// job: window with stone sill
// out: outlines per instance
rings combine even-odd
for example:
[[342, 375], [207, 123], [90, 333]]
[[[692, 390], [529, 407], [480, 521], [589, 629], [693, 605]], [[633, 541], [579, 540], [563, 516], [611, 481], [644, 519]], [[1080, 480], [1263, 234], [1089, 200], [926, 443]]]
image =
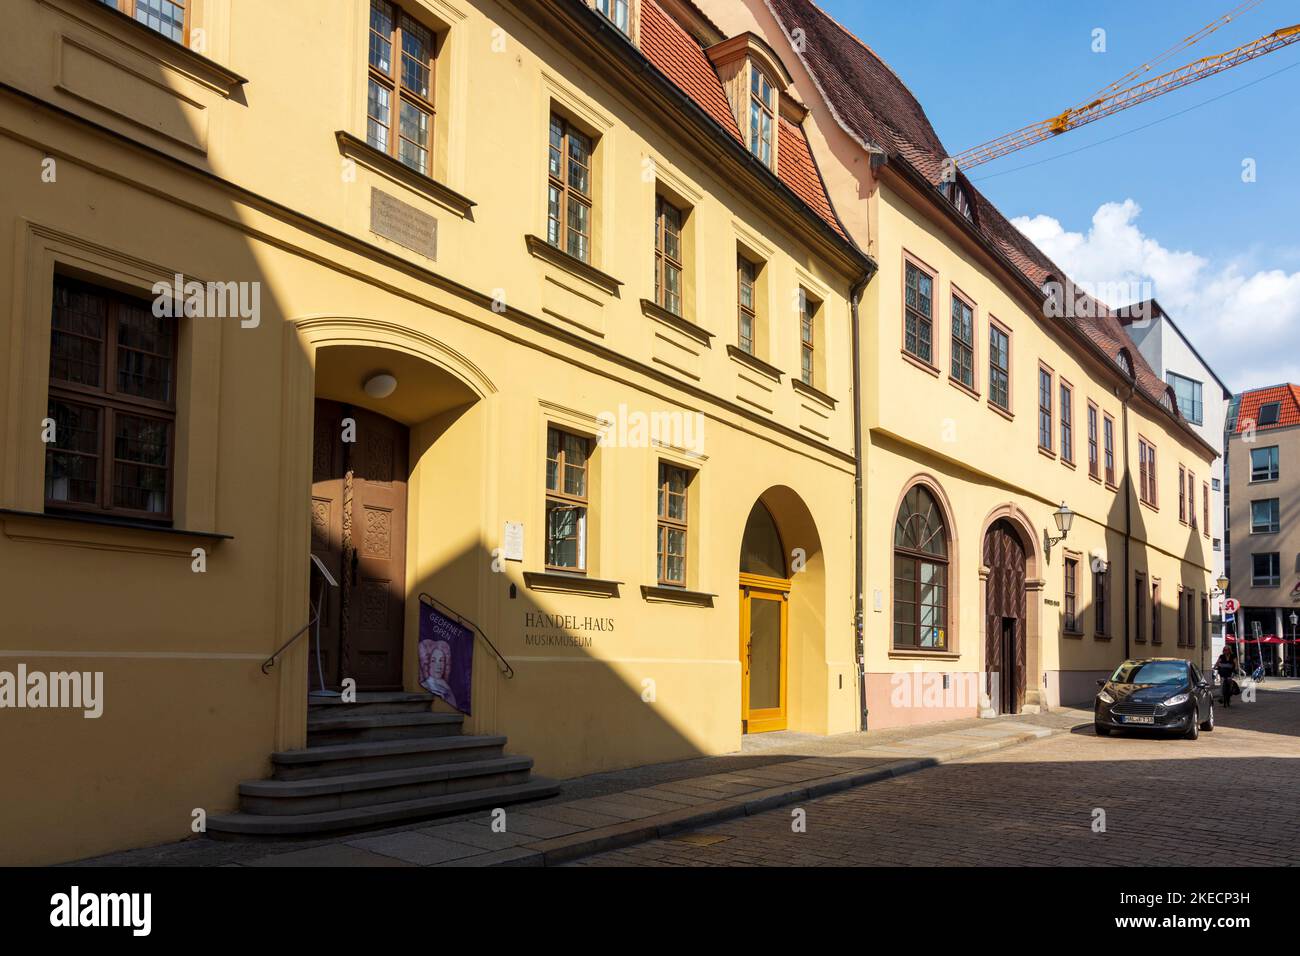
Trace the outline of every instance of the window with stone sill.
[[1144, 439], [1139, 438], [1139, 497], [1142, 502], [1153, 507], [1157, 507], [1157, 472], [1156, 451], [1155, 447]]
[[591, 245], [593, 198], [592, 167], [594, 143], [592, 138], [576, 128], [563, 117], [554, 113], [550, 115], [549, 132], [547, 203], [548, 214], [546, 238], [549, 244], [589, 264], [592, 253]]
[[686, 213], [661, 196], [657, 194], [655, 218], [655, 303], [666, 311], [678, 316], [682, 315], [683, 256], [682, 229]]
[[412, 17], [401, 7], [387, 0], [370, 0], [368, 45], [367, 143], [425, 176], [432, 174], [432, 139], [434, 120], [434, 66], [437, 38], [433, 31]]
[[933, 494], [922, 485], [914, 485], [906, 494], [897, 516], [894, 534], [894, 595], [893, 646], [896, 650], [948, 651], [949, 575], [949, 557], [948, 534], [943, 514]]
[[659, 585], [686, 587], [688, 519], [688, 491], [693, 475], [688, 469], [661, 462], [658, 469], [657, 510], [657, 575]]
[[1038, 376], [1038, 444], [1040, 449], [1049, 452], [1053, 451], [1053, 394], [1054, 376], [1052, 370], [1040, 364]]
[[547, 436], [546, 467], [546, 542], [545, 563], [548, 570], [585, 572], [587, 565], [587, 543], [591, 439], [550, 426]]
[[1098, 409], [1090, 401], [1087, 410], [1088, 467], [1089, 475], [1094, 478], [1099, 477], [1099, 460]]
[[955, 293], [951, 298], [951, 377], [968, 389], [975, 391], [974, 367], [975, 357], [974, 347], [975, 345], [974, 314], [972, 305]]
[[1075, 633], [1079, 631], [1077, 615], [1077, 595], [1079, 562], [1077, 558], [1067, 557], [1064, 562], [1064, 595], [1063, 618], [1063, 630], [1068, 633]]
[[933, 293], [934, 277], [908, 260], [905, 265], [905, 312], [904, 349], [928, 365], [933, 365]]
[[1187, 486], [1185, 480], [1186, 474], [1184, 466], [1180, 465], [1178, 474], [1179, 478], [1179, 521], [1186, 524], [1187, 518]]
[[755, 356], [758, 316], [756, 288], [760, 266], [741, 255], [737, 256], [738, 319], [738, 348], [747, 354]]
[[98, 0], [104, 5], [116, 9], [156, 32], [178, 43], [188, 44], [190, 29], [190, 12], [195, 0]]
[[1010, 413], [1010, 380], [1009, 376], [1010, 346], [1010, 333], [990, 321], [989, 350], [989, 399], [997, 408]]
[[1105, 479], [1106, 485], [1116, 486], [1116, 466], [1114, 440], [1115, 431], [1113, 417], [1105, 415], [1103, 421], [1103, 446]]
[[809, 386], [818, 386], [816, 370], [817, 329], [821, 303], [801, 287], [799, 291], [800, 305], [800, 374], [802, 383]]
[[1071, 386], [1063, 380], [1059, 387], [1059, 412], [1060, 450], [1062, 461], [1073, 464], [1074, 460], [1073, 403], [1073, 391]]
[[175, 319], [154, 317], [150, 303], [82, 282], [55, 277], [51, 326], [48, 415], [54, 424], [54, 440], [46, 444], [45, 505], [48, 511], [76, 512], [165, 523], [171, 520], [176, 417], [177, 327]]

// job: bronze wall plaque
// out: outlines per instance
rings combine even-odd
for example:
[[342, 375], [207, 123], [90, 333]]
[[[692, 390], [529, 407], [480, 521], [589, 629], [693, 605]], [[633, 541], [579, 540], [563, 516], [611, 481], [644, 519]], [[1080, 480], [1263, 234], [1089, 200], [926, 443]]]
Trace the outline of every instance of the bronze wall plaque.
[[434, 261], [437, 257], [437, 232], [438, 222], [436, 218], [372, 186], [371, 195], [370, 230]]

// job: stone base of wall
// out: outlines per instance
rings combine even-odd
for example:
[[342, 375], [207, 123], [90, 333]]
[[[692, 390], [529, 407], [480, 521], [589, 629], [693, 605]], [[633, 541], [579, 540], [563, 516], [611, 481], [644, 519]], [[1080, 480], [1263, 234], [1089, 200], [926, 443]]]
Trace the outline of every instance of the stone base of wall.
[[[926, 672], [901, 671], [870, 673], [866, 675], [868, 726], [872, 730], [975, 717], [980, 713], [980, 682], [983, 676], [980, 672]], [[944, 676], [948, 676], [948, 688], [943, 687]]]

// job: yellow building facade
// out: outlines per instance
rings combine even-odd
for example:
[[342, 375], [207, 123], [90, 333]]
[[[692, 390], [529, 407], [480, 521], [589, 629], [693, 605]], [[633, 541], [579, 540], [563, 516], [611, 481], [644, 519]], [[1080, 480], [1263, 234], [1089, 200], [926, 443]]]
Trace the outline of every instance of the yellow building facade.
[[[1180, 656], [1207, 666], [1211, 547], [1201, 490], [1215, 452], [1194, 434], [1107, 306], [1085, 296], [952, 167], [919, 102], [883, 61], [808, 0], [759, 0], [738, 4], [706, 0], [700, 5], [725, 33], [755, 32], [791, 61], [793, 94], [809, 106], [807, 129], [831, 198], [850, 235], [880, 263], [861, 306], [865, 505], [862, 531], [866, 723], [871, 728], [1091, 702], [1096, 682], [1127, 656]], [[1064, 503], [1073, 515], [1063, 541], [1054, 516]]]
[[[237, 806], [239, 783], [269, 776], [272, 753], [301, 750], [308, 737], [308, 689], [352, 679], [360, 692], [420, 691], [419, 620], [425, 594], [477, 629], [468, 735], [502, 735], [547, 778], [736, 750], [746, 726], [837, 733], [858, 727], [853, 641], [853, 412], [850, 295], [873, 267], [789, 169], [807, 151], [794, 105], [767, 93], [772, 128], [756, 147], [717, 111], [730, 105], [722, 81], [694, 90], [649, 59], [740, 75], [758, 57], [767, 76], [785, 70], [763, 49], [664, 54], [687, 35], [664, 13], [621, 30], [582, 3], [425, 0], [326, 4], [196, 0], [151, 23], [139, 8], [79, 0], [22, 0], [11, 14], [0, 83], [0, 150], [19, 187], [4, 194], [2, 245], [15, 284], [0, 309], [0, 378], [4, 671], [102, 674], [101, 715], [47, 706], [2, 711], [5, 748], [18, 768], [0, 800], [5, 862], [46, 862], [183, 837]], [[305, 629], [318, 593], [324, 597], [321, 667]], [[189, 310], [170, 323], [157, 318], [178, 284]], [[742, 618], [763, 630], [762, 648], [740, 641]], [[738, 289], [738, 255], [753, 268], [749, 289]], [[312, 572], [314, 554], [342, 588]], [[740, 332], [742, 294], [752, 323]]]
[[[4, 863], [52, 862], [209, 832], [266, 834], [265, 805], [280, 784], [300, 784], [338, 743], [340, 691], [374, 714], [349, 724], [383, 773], [420, 774], [409, 753], [442, 750], [407, 730], [454, 726], [491, 803], [544, 795], [549, 779], [740, 749], [742, 734], [786, 729], [822, 734], [1079, 702], [1125, 654], [1201, 654], [1189, 602], [1208, 591], [1208, 548], [1172, 492], [1175, 471], [1207, 476], [1208, 452], [1152, 391], [1139, 357], [1110, 326], [1045, 318], [1041, 261], [999, 232], [1000, 215], [972, 191], [973, 220], [918, 167], [930, 143], [876, 143], [849, 105], [827, 96], [822, 69], [861, 49], [808, 4], [646, 0], [351, 0], [329, 4], [240, 0], [17, 0], [0, 64], [0, 159], [18, 186], [0, 197], [0, 255], [13, 264], [11, 294], [0, 303], [0, 573], [6, 605], [0, 645], [0, 738], [20, 769], [0, 796]], [[473, 642], [472, 707], [429, 700], [453, 679], [445, 653], [420, 639], [435, 610]], [[991, 328], [1007, 336], [1005, 386], [992, 401]], [[1049, 373], [1048, 447], [1039, 449], [1039, 373]], [[1062, 460], [1061, 387], [1070, 388], [1072, 460]], [[328, 821], [279, 810], [298, 833], [323, 832]], [[1088, 408], [1097, 412], [1097, 474], [1090, 474]], [[971, 331], [966, 360], [952, 340], [953, 315]], [[1052, 517], [1064, 500], [1075, 517], [1062, 542]], [[894, 87], [859, 98], [911, 109]], [[403, 798], [436, 801], [432, 772]]]

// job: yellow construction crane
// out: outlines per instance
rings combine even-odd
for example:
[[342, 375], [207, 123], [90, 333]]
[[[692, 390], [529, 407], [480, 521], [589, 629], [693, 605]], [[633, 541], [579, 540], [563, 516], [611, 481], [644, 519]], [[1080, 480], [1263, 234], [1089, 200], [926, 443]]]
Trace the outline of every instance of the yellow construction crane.
[[1022, 128], [965, 151], [952, 159], [959, 168], [967, 170], [1136, 105], [1300, 41], [1300, 25], [1286, 27], [1226, 52], [1202, 58], [1142, 82], [1131, 83], [1157, 64], [1204, 38], [1235, 17], [1259, 4], [1263, 0], [1249, 0], [1102, 90], [1088, 101], [1050, 118]]

